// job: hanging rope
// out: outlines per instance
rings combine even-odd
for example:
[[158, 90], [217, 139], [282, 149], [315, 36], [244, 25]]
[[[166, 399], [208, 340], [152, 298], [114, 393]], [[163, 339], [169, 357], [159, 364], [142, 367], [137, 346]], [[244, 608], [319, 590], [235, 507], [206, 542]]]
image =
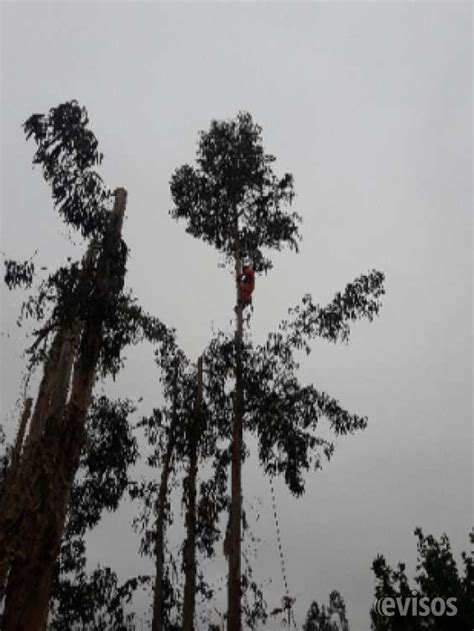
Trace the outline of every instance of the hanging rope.
[[290, 597], [286, 569], [286, 564], [283, 552], [281, 537], [280, 525], [277, 512], [275, 494], [272, 476], [270, 474], [269, 478], [271, 494], [273, 512], [276, 530], [277, 540], [279, 551], [280, 561], [285, 591], [285, 596], [284, 601], [285, 607], [288, 611], [288, 626], [290, 626], [290, 621], [292, 621], [295, 631], [297, 631], [297, 627], [293, 613], [292, 608], [293, 599]]

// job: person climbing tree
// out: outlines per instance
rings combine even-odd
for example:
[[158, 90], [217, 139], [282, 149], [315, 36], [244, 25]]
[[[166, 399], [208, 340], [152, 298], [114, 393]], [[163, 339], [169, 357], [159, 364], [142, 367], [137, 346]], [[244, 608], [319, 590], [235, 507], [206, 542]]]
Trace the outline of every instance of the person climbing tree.
[[187, 232], [216, 246], [223, 254], [227, 263], [234, 267], [236, 291], [234, 350], [234, 406], [231, 432], [231, 495], [228, 569], [228, 610], [227, 617], [228, 631], [241, 631], [241, 597], [242, 593], [241, 574], [242, 499], [241, 470], [243, 455], [243, 422], [245, 411], [243, 387], [243, 307], [242, 296], [243, 254], [253, 262], [252, 271], [268, 271], [273, 263], [263, 255], [263, 248], [280, 250], [286, 246], [296, 250], [300, 238], [298, 230], [299, 214], [286, 211], [293, 199], [293, 179], [289, 172], [278, 178], [271, 167], [275, 157], [264, 152], [260, 125], [255, 124], [249, 112], [240, 112], [234, 120], [212, 121], [209, 131], [201, 132], [198, 146], [197, 169], [185, 164], [174, 172], [170, 184], [172, 198], [175, 206], [171, 211], [172, 218], [187, 220]]
[[244, 265], [242, 269], [242, 273], [241, 280], [239, 288], [239, 300], [243, 308], [247, 306], [252, 304], [252, 294], [255, 288], [255, 272], [252, 267], [248, 265]]
[[[174, 208], [169, 212], [175, 220], [185, 220], [187, 233], [215, 246], [235, 273], [236, 299], [234, 336], [229, 345], [229, 360], [224, 367], [234, 382], [230, 428], [230, 493], [228, 532], [225, 548], [228, 562], [227, 601], [227, 631], [242, 631], [243, 576], [241, 571], [243, 510], [242, 465], [245, 458], [244, 429], [258, 435], [259, 459], [267, 475], [283, 474], [291, 492], [298, 496], [304, 492], [304, 472], [311, 468], [320, 468], [322, 457], [330, 458], [334, 450], [333, 444], [312, 433], [323, 415], [329, 422], [331, 431], [337, 436], [351, 434], [366, 426], [367, 420], [344, 410], [335, 399], [311, 386], [301, 384], [297, 377], [298, 364], [293, 353], [301, 349], [311, 352], [309, 341], [319, 336], [331, 342], [347, 341], [351, 322], [363, 318], [371, 320], [378, 314], [384, 289], [384, 274], [375, 270], [357, 278], [325, 308], [313, 302], [310, 294], [303, 296], [302, 304], [291, 310], [289, 320], [283, 320], [278, 330], [268, 336], [265, 344], [254, 348], [249, 335], [244, 335], [243, 298], [252, 296], [243, 287], [243, 269], [248, 260], [252, 261], [252, 272], [266, 272], [272, 268], [272, 262], [264, 254], [264, 250], [298, 249], [300, 215], [289, 210], [294, 196], [292, 174], [286, 173], [280, 179], [273, 171], [274, 156], [264, 152], [261, 128], [247, 112], [240, 112], [235, 119], [211, 122], [209, 131], [200, 131], [195, 166], [184, 164], [174, 172], [170, 184]], [[247, 317], [244, 322], [251, 328]]]

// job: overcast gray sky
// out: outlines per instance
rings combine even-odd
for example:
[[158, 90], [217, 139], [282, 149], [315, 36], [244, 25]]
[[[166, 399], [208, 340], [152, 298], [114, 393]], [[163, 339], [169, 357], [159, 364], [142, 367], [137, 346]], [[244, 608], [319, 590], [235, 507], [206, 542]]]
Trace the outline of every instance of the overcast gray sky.
[[[227, 328], [232, 315], [233, 282], [213, 249], [193, 239], [169, 217], [169, 179], [175, 167], [193, 160], [198, 130], [208, 127], [211, 118], [228, 118], [245, 108], [263, 126], [266, 149], [277, 156], [276, 171], [294, 173], [296, 192], [295, 209], [303, 216], [301, 254], [274, 254], [274, 271], [257, 281], [253, 333], [258, 342], [307, 291], [323, 305], [356, 276], [375, 267], [385, 272], [387, 293], [381, 315], [374, 323], [355, 324], [348, 347], [315, 342], [312, 355], [302, 360], [301, 377], [334, 396], [351, 411], [370, 416], [367, 431], [339, 440], [333, 461], [322, 471], [308, 476], [306, 496], [296, 501], [277, 483], [277, 495], [290, 589], [297, 596], [296, 617], [300, 624], [313, 597], [324, 602], [334, 587], [344, 595], [353, 631], [368, 631], [373, 590], [372, 559], [382, 551], [391, 563], [405, 561], [415, 569], [415, 526], [437, 535], [447, 532], [457, 555], [467, 547], [472, 515], [472, 432], [471, 107], [471, 6], [467, 3], [121, 3], [105, 2], [2, 3], [1, 249], [12, 258], [30, 257], [37, 248], [37, 264], [58, 265], [71, 250], [39, 171], [30, 169], [34, 145], [26, 143], [20, 126], [28, 116], [73, 98], [85, 105], [105, 156], [102, 173], [109, 187], [124, 186], [129, 191], [125, 237], [131, 249], [128, 282], [146, 308], [177, 328], [181, 345], [192, 359], [200, 353], [215, 328]], [[258, 566], [270, 607], [276, 606], [283, 591], [267, 482], [251, 461], [244, 472], [244, 494], [248, 503], [260, 506]], [[152, 568], [137, 555], [138, 541], [130, 531], [131, 509], [127, 504], [90, 536], [91, 563], [108, 563], [124, 577]], [[2, 294], [2, 342], [2, 418], [12, 435], [26, 340], [14, 327], [22, 295]], [[127, 367], [110, 392], [132, 397], [144, 396], [145, 410], [160, 399], [150, 348], [130, 349]], [[208, 572], [213, 575], [224, 568], [221, 558]], [[203, 287], [213, 287], [203, 301]], [[141, 597], [140, 612], [149, 603]]]

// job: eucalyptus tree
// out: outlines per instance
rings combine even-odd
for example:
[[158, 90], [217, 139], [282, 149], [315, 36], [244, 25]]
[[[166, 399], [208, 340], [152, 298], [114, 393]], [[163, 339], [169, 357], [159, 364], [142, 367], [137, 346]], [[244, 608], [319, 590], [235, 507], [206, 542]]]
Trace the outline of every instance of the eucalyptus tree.
[[[132, 497], [142, 499], [142, 514], [135, 522], [136, 529], [142, 533], [141, 552], [155, 557], [155, 572], [152, 628], [156, 630], [169, 627], [172, 622], [172, 608], [178, 614], [184, 629], [194, 629], [196, 590], [206, 593], [205, 584], [197, 577], [196, 550], [201, 545], [200, 532], [204, 521], [198, 501], [198, 470], [200, 462], [214, 446], [213, 440], [216, 433], [216, 426], [208, 422], [208, 404], [203, 401], [203, 361], [201, 357], [195, 366], [187, 358], [175, 341], [171, 340], [169, 344], [164, 343], [156, 350], [156, 359], [159, 369], [165, 404], [160, 408], [154, 408], [152, 415], [138, 424], [145, 429], [146, 437], [152, 449], [147, 462], [153, 468], [161, 467], [159, 483], [143, 481], [139, 486], [131, 490]], [[178, 476], [182, 478], [183, 492], [183, 503], [185, 507], [186, 536], [182, 549], [182, 567], [185, 579], [182, 599], [179, 587], [169, 580], [177, 561], [170, 561], [170, 554], [165, 555], [167, 526], [173, 522], [169, 493], [174, 480], [178, 480]], [[206, 541], [211, 546], [212, 535], [208, 533]]]
[[228, 621], [229, 631], [240, 630], [241, 590], [241, 528], [242, 506], [241, 469], [244, 411], [242, 373], [243, 304], [239, 299], [243, 260], [249, 261], [256, 272], [266, 271], [271, 268], [271, 261], [263, 255], [263, 248], [281, 249], [285, 245], [297, 249], [299, 215], [285, 211], [293, 197], [293, 180], [289, 173], [278, 179], [271, 168], [275, 157], [264, 152], [260, 127], [253, 122], [250, 114], [241, 112], [235, 120], [221, 122], [213, 121], [209, 132], [201, 132], [198, 147], [196, 169], [185, 164], [172, 175], [171, 189], [174, 205], [172, 217], [186, 220], [189, 233], [215, 246], [234, 267], [236, 294], [235, 312], [236, 316], [235, 337], [236, 348], [234, 406], [232, 433], [231, 508], [230, 515]]
[[[94, 384], [99, 377], [117, 373], [123, 363], [122, 348], [147, 336], [157, 341], [171, 334], [158, 320], [143, 313], [130, 291], [123, 290], [128, 249], [121, 236], [126, 200], [126, 190], [118, 189], [113, 193], [106, 187], [95, 168], [103, 160], [94, 133], [88, 129], [87, 111], [73, 101], [51, 109], [47, 114], [30, 116], [23, 127], [28, 138], [32, 136], [37, 145], [33, 163], [41, 166], [45, 180], [50, 184], [55, 208], [68, 227], [78, 232], [85, 242], [86, 250], [81, 261], [71, 261], [49, 274], [25, 304], [23, 314], [38, 321], [33, 343], [29, 349], [30, 368], [44, 368], [26, 438], [21, 450], [21, 461], [14, 483], [7, 486], [1, 500], [0, 523], [0, 595], [6, 588], [4, 629], [43, 629], [46, 622], [50, 593], [73, 485], [87, 437], [86, 420]], [[10, 287], [32, 283], [33, 265], [7, 261], [5, 280]]]
[[[148, 439], [154, 447], [152, 454], [148, 457], [148, 463], [152, 466], [162, 466], [155, 507], [156, 523], [147, 533], [153, 544], [153, 552], [155, 560], [155, 576], [153, 596], [153, 609], [152, 630], [157, 631], [170, 625], [170, 610], [174, 602], [172, 589], [165, 563], [166, 526], [172, 516], [169, 510], [169, 490], [170, 480], [173, 470], [173, 461], [179, 462], [184, 455], [185, 429], [190, 411], [192, 392], [188, 372], [189, 361], [175, 342], [163, 346], [157, 352], [157, 362], [161, 368], [160, 379], [166, 404], [162, 409], [155, 408], [151, 417], [143, 421]], [[146, 501], [150, 503], [150, 492], [154, 489], [143, 486], [135, 491], [135, 496], [147, 494]], [[146, 522], [142, 522], [142, 528], [146, 533]], [[146, 539], [142, 550], [147, 551]]]
[[186, 232], [214, 246], [234, 270], [236, 291], [234, 344], [230, 351], [230, 363], [234, 376], [234, 404], [231, 434], [231, 504], [227, 542], [228, 560], [228, 631], [241, 631], [241, 562], [242, 506], [241, 466], [244, 455], [243, 442], [244, 417], [247, 427], [258, 434], [260, 457], [266, 471], [273, 474], [284, 470], [290, 489], [300, 494], [304, 487], [300, 470], [309, 468], [310, 458], [319, 463], [321, 450], [329, 458], [333, 449], [332, 444], [312, 435], [317, 420], [323, 415], [327, 416], [336, 434], [350, 433], [365, 426], [365, 419], [349, 414], [334, 400], [310, 386], [301, 386], [295, 374], [297, 366], [292, 351], [304, 346], [309, 351], [309, 340], [317, 334], [334, 341], [347, 338], [350, 321], [362, 316], [371, 317], [378, 312], [380, 296], [383, 292], [383, 273], [373, 272], [356, 280], [325, 309], [313, 304], [310, 295], [304, 298], [303, 303], [268, 341], [253, 352], [247, 335], [244, 341], [244, 304], [239, 298], [243, 261], [257, 272], [267, 272], [273, 265], [263, 250], [287, 247], [298, 250], [300, 216], [288, 210], [294, 197], [292, 177], [289, 173], [278, 179], [272, 168], [275, 157], [264, 152], [261, 129], [247, 113], [240, 112], [234, 120], [212, 121], [209, 131], [200, 132], [195, 167], [185, 165], [177, 169], [171, 178], [171, 192], [174, 204], [171, 214], [173, 218], [186, 220]]
[[350, 631], [344, 600], [340, 593], [335, 590], [329, 594], [329, 605], [321, 605], [316, 601], [312, 602], [307, 614], [303, 627], [303, 631]]
[[[152, 449], [147, 463], [153, 468], [161, 468], [159, 481], [144, 482], [130, 491], [133, 497], [141, 500], [142, 512], [135, 521], [135, 528], [142, 534], [140, 551], [155, 558], [155, 574], [153, 604], [153, 629], [176, 628], [190, 630], [196, 628], [196, 605], [198, 595], [205, 601], [211, 601], [216, 591], [205, 579], [197, 557], [213, 557], [220, 534], [220, 517], [230, 504], [226, 483], [227, 473], [231, 458], [227, 441], [231, 425], [232, 406], [227, 392], [229, 359], [228, 353], [233, 341], [220, 332], [211, 341], [195, 364], [189, 361], [184, 354], [175, 344], [162, 344], [156, 354], [166, 404], [138, 423], [145, 429], [146, 437]], [[181, 566], [167, 544], [167, 528], [175, 522], [170, 493], [177, 484], [182, 484], [182, 502], [185, 513], [185, 536], [181, 549], [182, 562]], [[262, 596], [249, 568], [243, 578], [244, 590], [252, 595], [254, 603], [243, 608], [250, 629], [254, 629], [261, 618]]]

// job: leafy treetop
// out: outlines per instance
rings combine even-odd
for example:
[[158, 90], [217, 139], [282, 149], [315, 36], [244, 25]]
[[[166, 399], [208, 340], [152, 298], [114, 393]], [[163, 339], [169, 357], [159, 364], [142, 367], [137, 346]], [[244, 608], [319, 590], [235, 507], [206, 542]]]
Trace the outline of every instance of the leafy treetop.
[[34, 114], [23, 125], [27, 140], [32, 136], [38, 146], [32, 163], [42, 165], [44, 179], [51, 184], [54, 203], [66, 223], [77, 229], [86, 237], [97, 235], [105, 229], [107, 204], [111, 194], [98, 174], [92, 167], [100, 164], [104, 155], [98, 151], [98, 141], [94, 134], [88, 127], [89, 119], [86, 109], [73, 100], [50, 109], [47, 114]]
[[197, 151], [197, 167], [184, 165], [177, 169], [171, 179], [171, 193], [175, 207], [170, 211], [173, 218], [187, 220], [187, 232], [213, 245], [229, 259], [234, 256], [236, 239], [239, 241], [241, 254], [250, 260], [256, 271], [271, 269], [271, 261], [264, 256], [261, 248], [271, 248], [279, 250], [285, 245], [297, 250], [299, 214], [285, 212], [285, 206], [290, 205], [294, 196], [292, 175], [287, 173], [281, 179], [275, 175], [272, 168], [275, 157], [265, 153], [262, 142], [262, 130], [247, 112], [240, 112], [234, 120], [212, 121], [209, 131], [201, 131]]

